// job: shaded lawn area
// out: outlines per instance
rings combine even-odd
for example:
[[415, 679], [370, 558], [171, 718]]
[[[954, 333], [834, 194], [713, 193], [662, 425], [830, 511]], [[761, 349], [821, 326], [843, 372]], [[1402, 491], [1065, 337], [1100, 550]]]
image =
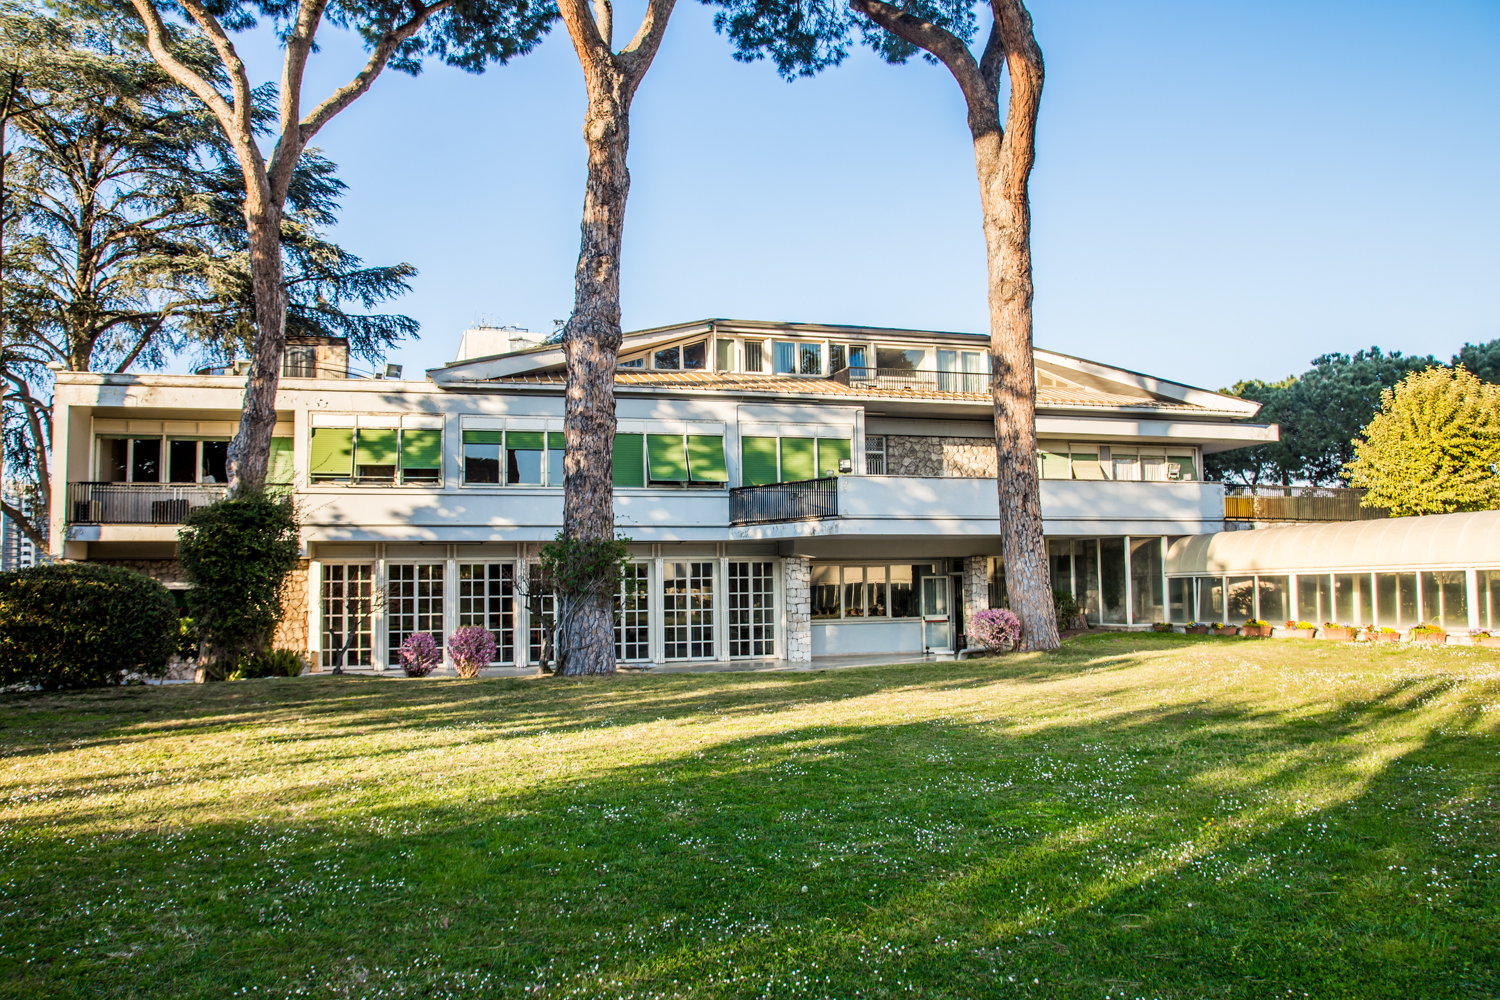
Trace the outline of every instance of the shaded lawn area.
[[625, 676], [610, 680], [417, 681], [327, 677], [1, 698], [0, 997], [188, 997], [1495, 997], [1500, 983], [1500, 657], [1483, 651], [1132, 635], [1082, 637], [1052, 655], [808, 673]]

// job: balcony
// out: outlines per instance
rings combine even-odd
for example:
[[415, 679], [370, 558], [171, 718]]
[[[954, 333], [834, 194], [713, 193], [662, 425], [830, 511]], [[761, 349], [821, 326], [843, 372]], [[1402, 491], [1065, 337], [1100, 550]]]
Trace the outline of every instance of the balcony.
[[1224, 501], [1225, 521], [1237, 525], [1248, 522], [1310, 522], [1355, 521], [1389, 518], [1390, 512], [1385, 508], [1361, 506], [1366, 491], [1362, 489], [1323, 487], [1228, 487]]
[[105, 482], [76, 482], [68, 484], [66, 513], [69, 524], [180, 525], [190, 509], [208, 505], [225, 497], [228, 486], [220, 484], [186, 484], [182, 485]]
[[986, 373], [972, 373], [945, 371], [927, 371], [885, 368], [852, 367], [840, 370], [829, 377], [833, 382], [854, 387], [866, 387], [898, 391], [983, 394], [991, 394], [991, 376]]
[[737, 526], [778, 523], [838, 517], [838, 477], [826, 477], [817, 479], [738, 488], [730, 490], [730, 524]]

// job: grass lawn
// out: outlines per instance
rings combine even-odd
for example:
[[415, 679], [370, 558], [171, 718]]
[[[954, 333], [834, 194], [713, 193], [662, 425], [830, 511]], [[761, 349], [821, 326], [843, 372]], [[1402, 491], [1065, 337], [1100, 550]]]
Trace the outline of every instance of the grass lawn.
[[1133, 635], [1082, 637], [1051, 655], [807, 673], [625, 676], [610, 680], [417, 681], [331, 677], [0, 697], [0, 997], [1057, 997], [1497, 997], [1500, 981], [1500, 656], [1484, 651]]

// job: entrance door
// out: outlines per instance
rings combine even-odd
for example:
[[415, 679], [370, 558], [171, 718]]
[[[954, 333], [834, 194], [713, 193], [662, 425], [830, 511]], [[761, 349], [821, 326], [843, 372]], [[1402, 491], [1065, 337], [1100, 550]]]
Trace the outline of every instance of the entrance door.
[[945, 576], [922, 577], [922, 609], [924, 636], [924, 646], [929, 649], [952, 650], [952, 627], [949, 577]]
[[964, 615], [963, 586], [963, 577], [959, 575], [950, 575], [950, 591], [954, 598], [950, 606], [953, 625], [952, 637], [954, 650], [966, 648], [967, 644]]

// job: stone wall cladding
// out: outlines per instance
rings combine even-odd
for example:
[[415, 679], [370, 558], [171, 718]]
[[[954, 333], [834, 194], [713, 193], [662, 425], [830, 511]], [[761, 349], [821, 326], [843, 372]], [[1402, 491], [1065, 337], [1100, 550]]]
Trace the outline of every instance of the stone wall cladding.
[[965, 558], [963, 566], [963, 609], [965, 623], [972, 622], [975, 613], [989, 608], [988, 571], [988, 559], [984, 556], [971, 556]]
[[170, 588], [179, 589], [187, 585], [180, 563], [177, 559], [157, 559], [155, 560], [88, 560], [96, 564], [119, 566], [138, 571], [155, 579]]
[[784, 559], [785, 575], [784, 585], [786, 608], [786, 659], [793, 662], [810, 662], [812, 655], [812, 643], [810, 605], [810, 558], [805, 556], [794, 556]]
[[288, 576], [283, 588], [282, 597], [283, 614], [275, 632], [272, 647], [303, 652], [309, 650], [308, 582], [309, 560], [300, 559], [296, 567]]
[[996, 447], [993, 439], [985, 438], [887, 435], [887, 475], [907, 476], [970, 478], [994, 478], [997, 474]]

